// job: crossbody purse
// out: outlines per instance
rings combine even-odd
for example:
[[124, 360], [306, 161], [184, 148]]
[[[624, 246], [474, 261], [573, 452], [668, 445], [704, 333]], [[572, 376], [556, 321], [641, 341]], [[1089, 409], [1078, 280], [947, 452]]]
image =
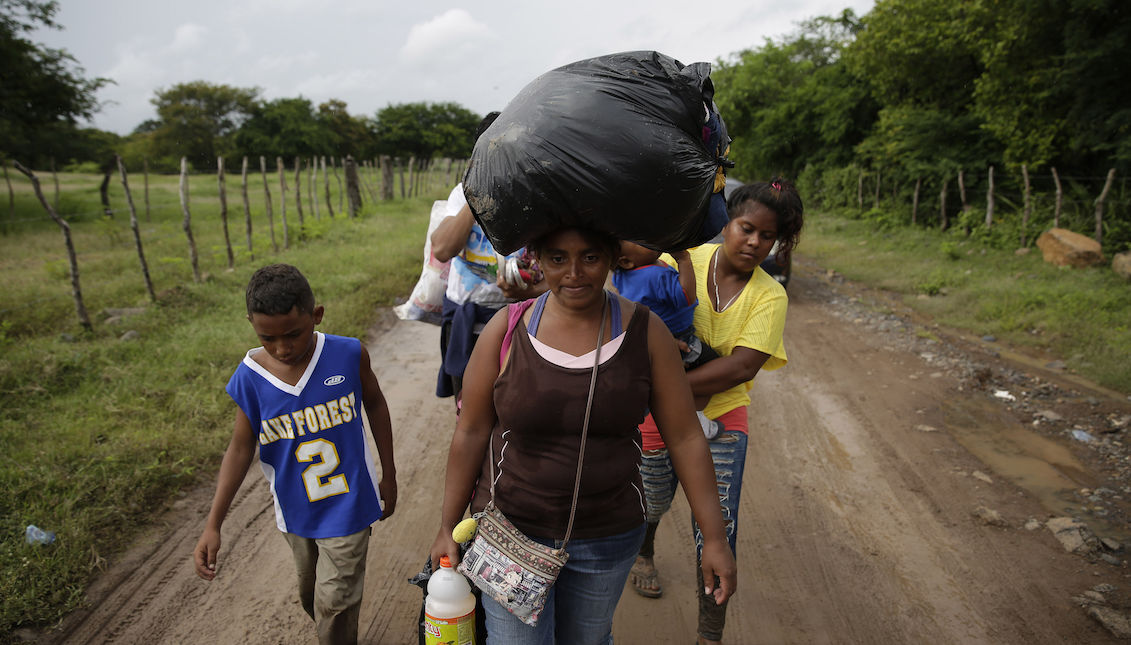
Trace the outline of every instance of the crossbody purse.
[[550, 590], [569, 557], [565, 549], [570, 537], [575, 517], [589, 422], [599, 364], [605, 317], [609, 305], [607, 296], [602, 312], [580, 444], [579, 455], [569, 518], [565, 535], [559, 548], [546, 546], [532, 540], [515, 527], [495, 505], [495, 470], [493, 446], [493, 431], [489, 449], [490, 483], [491, 499], [481, 512], [474, 515], [478, 523], [476, 536], [457, 568], [484, 593], [490, 596], [525, 624], [532, 626], [537, 624]]

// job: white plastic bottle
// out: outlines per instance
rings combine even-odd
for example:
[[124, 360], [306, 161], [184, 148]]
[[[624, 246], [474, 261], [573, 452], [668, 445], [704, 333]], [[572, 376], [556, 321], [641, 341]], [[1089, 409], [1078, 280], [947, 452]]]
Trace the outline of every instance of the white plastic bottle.
[[453, 568], [447, 556], [441, 556], [440, 568], [432, 574], [428, 582], [425, 604], [425, 621], [424, 628], [426, 645], [475, 645], [475, 598], [465, 577]]

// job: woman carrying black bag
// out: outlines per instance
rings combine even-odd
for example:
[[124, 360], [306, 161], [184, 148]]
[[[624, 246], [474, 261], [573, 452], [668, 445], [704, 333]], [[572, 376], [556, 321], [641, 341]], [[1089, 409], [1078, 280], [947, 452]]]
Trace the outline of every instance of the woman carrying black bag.
[[[703, 534], [702, 574], [717, 602], [724, 603], [736, 589], [736, 567], [724, 531], [712, 464], [676, 346], [663, 322], [643, 306], [610, 294], [603, 288], [619, 248], [614, 238], [593, 230], [568, 227], [549, 232], [528, 245], [541, 263], [549, 290], [516, 319], [510, 346], [503, 352], [509, 313], [503, 309], [484, 329], [468, 363], [463, 406], [449, 452], [440, 529], [430, 552], [434, 567], [444, 554], [457, 563], [462, 553], [450, 534], [470, 504], [473, 512], [481, 511], [490, 499], [523, 534], [546, 546], [559, 546], [574, 514], [567, 560], [534, 627], [524, 623], [487, 595], [483, 599], [489, 643], [565, 643], [581, 645], [611, 642], [612, 615], [644, 535], [645, 513], [639, 470], [639, 424], [650, 409], [672, 456], [672, 461]], [[587, 427], [584, 455], [581, 451], [582, 427]], [[590, 391], [590, 378], [596, 368], [596, 386]]]

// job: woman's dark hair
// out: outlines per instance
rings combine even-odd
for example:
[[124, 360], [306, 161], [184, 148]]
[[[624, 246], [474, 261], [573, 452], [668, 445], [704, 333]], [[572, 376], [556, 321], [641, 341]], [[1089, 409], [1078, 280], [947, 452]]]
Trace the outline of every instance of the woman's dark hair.
[[248, 314], [283, 315], [295, 308], [304, 313], [313, 313], [315, 306], [315, 299], [308, 281], [296, 267], [286, 264], [273, 264], [261, 268], [252, 275], [246, 290], [246, 302]]
[[733, 191], [727, 202], [728, 214], [732, 220], [751, 202], [760, 203], [776, 213], [778, 221], [778, 249], [776, 257], [779, 264], [784, 265], [789, 261], [791, 253], [798, 243], [803, 223], [803, 203], [795, 185], [781, 177], [775, 177], [768, 182], [756, 182], [743, 185]]
[[500, 115], [500, 111], [492, 111], [485, 116], [478, 125], [475, 137], [476, 141], [482, 135], [485, 130], [489, 128]]
[[540, 257], [551, 237], [565, 230], [575, 230], [590, 244], [599, 250], [609, 258], [611, 265], [615, 265], [620, 253], [620, 243], [616, 237], [602, 231], [584, 227], [563, 227], [546, 233], [531, 241], [526, 246], [527, 250], [536, 257]]

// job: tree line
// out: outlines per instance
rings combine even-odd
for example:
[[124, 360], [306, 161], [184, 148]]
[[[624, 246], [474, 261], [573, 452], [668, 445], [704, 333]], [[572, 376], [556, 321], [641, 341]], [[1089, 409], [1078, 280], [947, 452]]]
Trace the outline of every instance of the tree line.
[[[883, 218], [896, 206], [909, 216], [915, 196], [934, 201], [933, 214], [921, 209], [919, 222], [977, 227], [979, 217], [962, 218], [967, 195], [984, 203], [995, 167], [997, 198], [1023, 209], [1027, 180], [1040, 175], [1046, 184], [1091, 209], [1115, 169], [1105, 244], [1131, 245], [1126, 179], [1131, 169], [1131, 88], [1128, 78], [1127, 46], [1131, 39], [1131, 13], [1120, 0], [878, 0], [872, 10], [860, 17], [851, 10], [802, 22], [796, 33], [735, 54], [713, 69], [717, 100], [734, 141], [731, 157], [739, 178], [760, 178], [781, 174], [799, 179], [806, 195], [818, 205], [864, 208]], [[937, 201], [950, 196], [948, 207], [939, 210]]]
[[260, 88], [243, 88], [197, 80], [156, 89], [151, 100], [157, 116], [140, 124], [127, 136], [79, 125], [80, 121], [89, 120], [100, 108], [94, 94], [113, 79], [87, 78], [82, 67], [65, 51], [46, 47], [29, 39], [29, 33], [38, 27], [61, 28], [54, 18], [59, 6], [56, 0], [0, 0], [0, 125], [0, 156], [37, 168], [66, 167], [110, 175], [117, 173], [115, 157], [121, 156], [129, 168], [141, 168], [144, 162], [154, 171], [176, 173], [184, 156], [192, 169], [202, 172], [215, 172], [217, 157], [237, 158], [265, 154], [287, 158], [319, 156], [373, 159], [385, 156], [404, 159], [467, 158], [480, 116], [455, 102], [391, 104], [368, 116], [350, 114], [346, 101], [332, 99], [316, 105], [306, 97], [263, 99]]

